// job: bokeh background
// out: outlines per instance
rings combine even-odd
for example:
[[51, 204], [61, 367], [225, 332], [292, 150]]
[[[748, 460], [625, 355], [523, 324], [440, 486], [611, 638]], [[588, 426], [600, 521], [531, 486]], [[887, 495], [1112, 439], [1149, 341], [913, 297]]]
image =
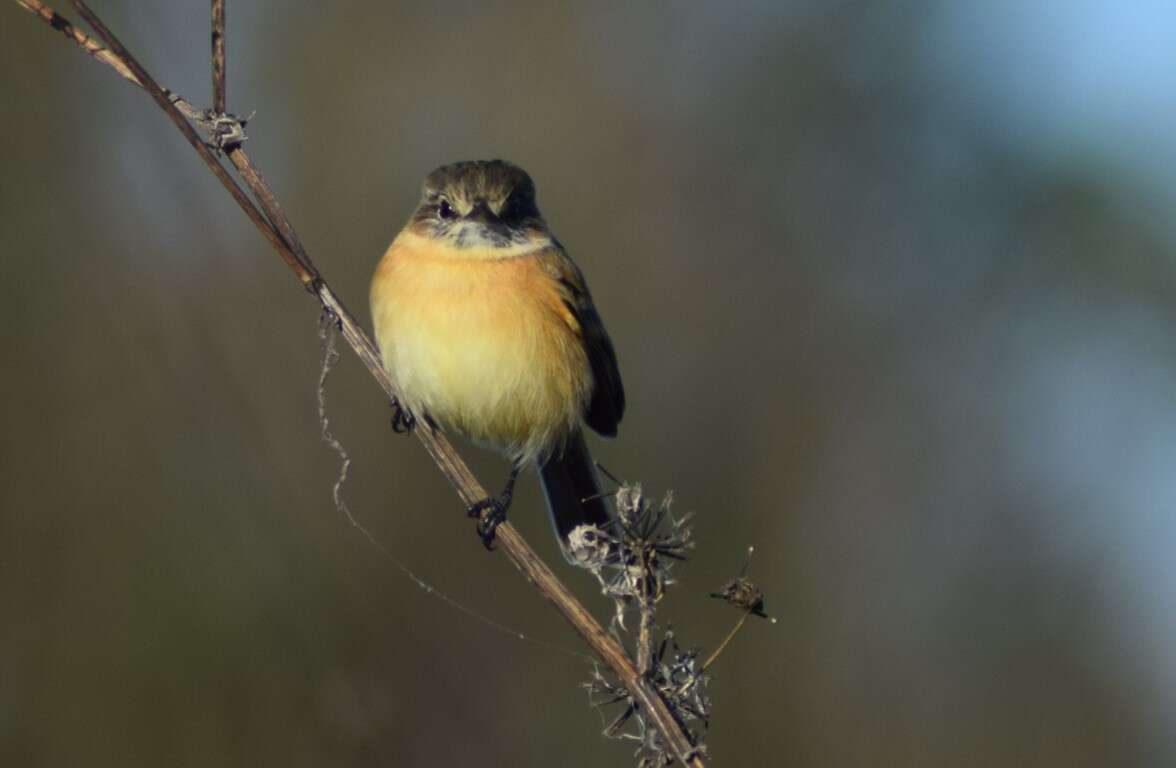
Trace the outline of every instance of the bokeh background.
[[[592, 444], [605, 465], [695, 515], [698, 550], [661, 612], [687, 646], [713, 647], [736, 615], [705, 595], [739, 570], [747, 546], [777, 625], [751, 623], [714, 668], [711, 748], [715, 764], [813, 766], [1164, 766], [1176, 763], [1176, 226], [1176, 51], [1170, 2], [765, 0], [733, 4], [229, 3], [229, 109], [255, 114], [249, 147], [327, 277], [366, 324], [368, 276], [435, 164], [502, 155], [532, 171], [549, 221], [585, 271], [617, 345], [630, 402], [619, 440]], [[578, 684], [589, 676], [576, 639], [503, 558], [483, 553], [453, 494], [414, 441], [389, 432], [387, 403], [348, 352], [327, 389], [333, 428], [356, 460], [346, 492], [355, 513], [395, 555], [453, 598], [560, 649], [518, 641], [421, 591], [333, 508], [336, 459], [317, 437], [318, 310], [150, 101], [10, 2], [0, 5], [0, 361], [0, 763], [13, 766], [283, 766], [630, 765], [630, 746], [606, 742]], [[209, 102], [206, 2], [96, 2], [96, 8], [161, 82], [198, 103]], [[513, 518], [545, 555], [557, 556], [530, 479]], [[504, 467], [497, 457], [466, 449], [477, 473], [496, 486]], [[584, 575], [562, 571], [603, 617], [608, 608]]]

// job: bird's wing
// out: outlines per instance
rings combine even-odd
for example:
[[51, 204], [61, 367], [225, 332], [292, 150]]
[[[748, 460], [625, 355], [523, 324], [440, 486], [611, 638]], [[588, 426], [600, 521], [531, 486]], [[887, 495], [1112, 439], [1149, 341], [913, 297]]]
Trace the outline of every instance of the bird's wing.
[[585, 422], [594, 430], [604, 436], [615, 436], [625, 408], [625, 396], [614, 348], [595, 307], [581, 272], [559, 244], [543, 253], [540, 260], [548, 274], [556, 281], [564, 305], [571, 314], [584, 347], [594, 380], [592, 395], [583, 415]]

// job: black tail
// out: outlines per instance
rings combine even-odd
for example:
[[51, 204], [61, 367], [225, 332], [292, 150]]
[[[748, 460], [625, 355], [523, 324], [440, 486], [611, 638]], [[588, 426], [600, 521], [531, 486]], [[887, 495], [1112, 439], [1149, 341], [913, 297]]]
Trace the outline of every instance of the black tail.
[[547, 461], [540, 471], [540, 480], [548, 510], [557, 538], [567, 558], [567, 537], [575, 527], [584, 524], [593, 524], [602, 527], [614, 518], [608, 500], [602, 497], [594, 465], [581, 432], [577, 430], [567, 441], [562, 453], [554, 456]]

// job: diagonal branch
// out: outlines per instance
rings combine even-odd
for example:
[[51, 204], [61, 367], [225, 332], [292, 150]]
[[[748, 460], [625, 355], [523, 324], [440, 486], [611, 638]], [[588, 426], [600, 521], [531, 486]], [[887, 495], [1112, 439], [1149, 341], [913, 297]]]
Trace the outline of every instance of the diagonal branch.
[[[176, 125], [180, 132], [300, 281], [336, 319], [344, 338], [390, 399], [396, 399], [396, 385], [384, 368], [375, 345], [332, 291], [310, 259], [273, 194], [239, 143], [226, 147], [226, 154], [255, 196], [256, 204], [233, 180], [210, 148], [203, 141], [185, 118], [200, 119], [201, 112], [185, 112], [177, 98], [158, 85], [82, 0], [72, 0], [74, 7], [106, 43], [105, 49], [39, 0], [14, 0], [126, 79], [143, 88]], [[497, 528], [497, 541], [510, 560], [586, 641], [594, 653], [617, 675], [663, 737], [671, 752], [686, 766], [703, 768], [704, 760], [651, 683], [641, 674], [620, 646], [580, 604], [508, 521]], [[422, 419], [414, 432], [466, 506], [488, 496], [446, 437]], [[214, 53], [214, 90], [223, 95], [223, 4], [220, 0], [220, 53]], [[214, 33], [214, 52], [218, 44]]]

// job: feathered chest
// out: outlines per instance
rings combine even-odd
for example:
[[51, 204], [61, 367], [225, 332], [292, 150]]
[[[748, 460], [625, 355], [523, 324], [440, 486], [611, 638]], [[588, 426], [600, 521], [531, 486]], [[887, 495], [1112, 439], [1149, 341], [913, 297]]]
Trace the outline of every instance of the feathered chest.
[[550, 447], [576, 424], [592, 389], [591, 375], [575, 319], [564, 305], [558, 283], [532, 254], [505, 258], [464, 258], [405, 246], [398, 240], [388, 251], [377, 270], [372, 287], [372, 315], [378, 344], [411, 409], [426, 411], [431, 417], [480, 441], [495, 445], [515, 454], [535, 454]]

